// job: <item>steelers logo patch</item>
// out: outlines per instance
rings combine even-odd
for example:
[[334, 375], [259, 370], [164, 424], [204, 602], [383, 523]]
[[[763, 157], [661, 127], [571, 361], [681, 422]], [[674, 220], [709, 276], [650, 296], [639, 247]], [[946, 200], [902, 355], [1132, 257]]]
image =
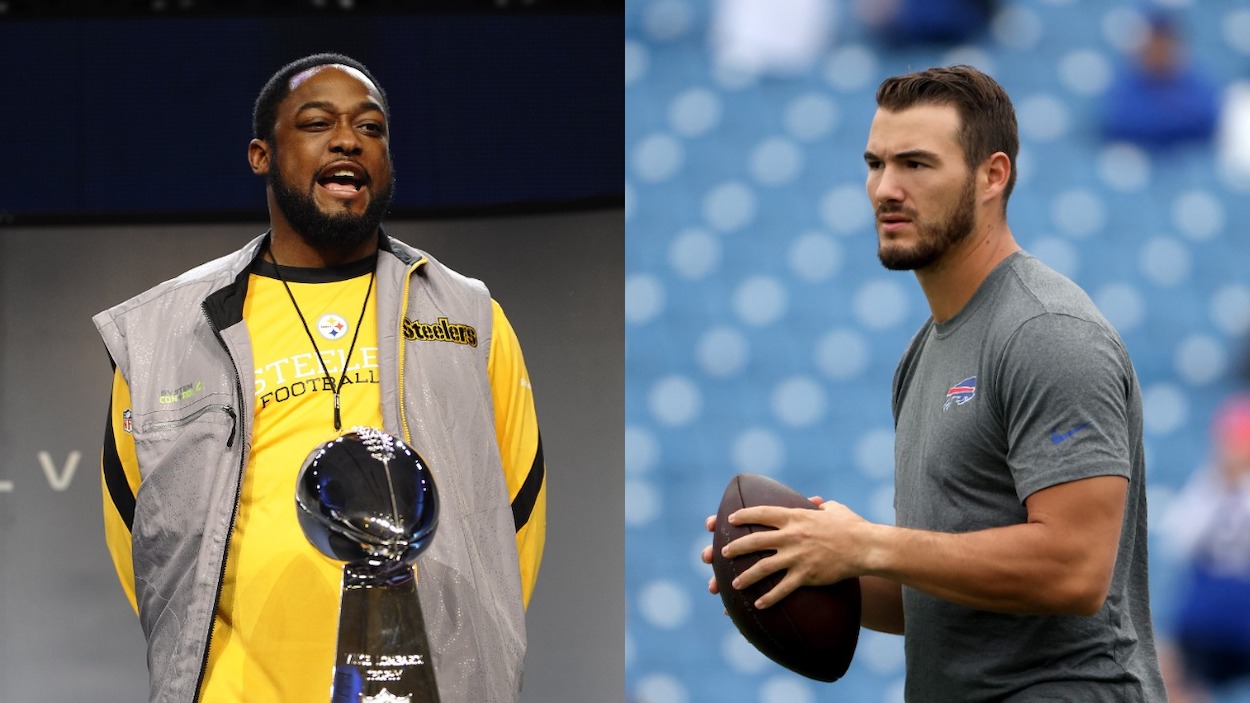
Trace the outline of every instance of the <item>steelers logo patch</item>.
[[317, 326], [319, 334], [326, 339], [332, 341], [337, 341], [348, 333], [349, 327], [347, 321], [342, 317], [334, 313], [327, 313], [319, 318]]

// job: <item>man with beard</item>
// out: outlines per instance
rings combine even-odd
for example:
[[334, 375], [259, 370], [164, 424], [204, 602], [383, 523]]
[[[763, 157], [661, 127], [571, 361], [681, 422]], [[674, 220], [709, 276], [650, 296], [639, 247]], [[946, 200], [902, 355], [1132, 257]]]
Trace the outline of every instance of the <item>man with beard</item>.
[[1018, 138], [1014, 110], [1003, 88], [970, 66], [953, 66], [893, 77], [881, 84], [866, 151], [867, 191], [876, 213], [880, 260], [887, 269], [913, 271], [932, 311], [898, 365], [894, 381], [896, 526], [870, 523], [835, 501], [817, 502], [821, 510], [745, 509], [728, 518], [734, 523], [777, 527], [741, 538], [725, 547], [726, 556], [774, 550], [732, 583], [741, 589], [783, 569], [784, 579], [756, 603], [768, 608], [798, 587], [860, 578], [863, 627], [905, 635], [907, 700], [928, 702], [1027, 701], [1165, 701], [1153, 638], [1147, 579], [1146, 512], [1140, 388], [1124, 344], [1082, 290], [1020, 249], [1006, 221], [1006, 204], [1014, 183]]
[[437, 481], [440, 502], [438, 534], [417, 564], [425, 619], [443, 703], [513, 702], [519, 695], [525, 646], [524, 618], [545, 541], [545, 471], [531, 388], [519, 346], [508, 320], [481, 282], [463, 277], [380, 229], [393, 191], [387, 99], [366, 67], [345, 55], [319, 54], [288, 64], [268, 80], [256, 103], [248, 164], [266, 179], [271, 229], [239, 251], [203, 265], [94, 317], [115, 368], [102, 463], [106, 539], [126, 595], [137, 612], [147, 639], [152, 701], [310, 701], [327, 698], [335, 660], [342, 564], [320, 554], [301, 533], [294, 504], [296, 476], [311, 449], [356, 427], [378, 427], [406, 441], [426, 459]]

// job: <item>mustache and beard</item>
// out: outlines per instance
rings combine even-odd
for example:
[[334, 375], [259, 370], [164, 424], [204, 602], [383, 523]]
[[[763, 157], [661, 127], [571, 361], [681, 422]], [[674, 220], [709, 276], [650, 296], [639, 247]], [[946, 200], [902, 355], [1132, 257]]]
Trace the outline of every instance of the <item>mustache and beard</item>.
[[896, 213], [909, 215], [917, 231], [917, 242], [911, 246], [905, 246], [895, 242], [888, 245], [883, 241], [879, 243], [878, 256], [881, 263], [887, 269], [897, 271], [925, 269], [938, 261], [953, 247], [968, 237], [973, 231], [976, 217], [974, 179], [969, 176], [951, 212], [944, 218], [931, 222], [917, 219], [915, 211], [906, 211], [897, 203], [886, 203], [877, 208], [877, 217], [887, 214]]
[[[373, 190], [371, 199], [364, 212], [358, 215], [348, 212], [326, 213], [319, 208], [312, 195], [312, 188], [317, 186], [314, 178], [307, 191], [302, 191], [287, 183], [282, 176], [275, 153], [267, 180], [273, 191], [276, 203], [294, 229], [307, 243], [316, 248], [343, 251], [354, 249], [375, 236], [392, 200], [395, 180], [392, 169], [390, 178], [379, 189]], [[372, 183], [371, 189], [380, 184]]]

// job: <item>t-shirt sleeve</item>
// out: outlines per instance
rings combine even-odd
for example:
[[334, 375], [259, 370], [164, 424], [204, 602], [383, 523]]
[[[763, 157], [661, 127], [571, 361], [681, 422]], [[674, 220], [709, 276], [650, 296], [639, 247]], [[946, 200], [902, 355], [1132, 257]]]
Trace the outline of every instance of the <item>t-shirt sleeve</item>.
[[1133, 375], [1126, 351], [1115, 334], [1097, 322], [1063, 314], [1049, 313], [1032, 318], [1021, 325], [1006, 346], [999, 368], [999, 402], [1005, 422], [1008, 442], [1008, 464], [1021, 502], [1040, 489], [1079, 479], [1106, 475], [1129, 476], [1131, 470], [1130, 403], [1134, 393]]

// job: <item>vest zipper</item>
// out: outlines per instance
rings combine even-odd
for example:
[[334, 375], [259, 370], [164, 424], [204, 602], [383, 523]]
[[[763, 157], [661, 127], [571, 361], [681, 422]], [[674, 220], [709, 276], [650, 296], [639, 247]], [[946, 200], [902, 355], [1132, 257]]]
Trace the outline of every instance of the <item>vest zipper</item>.
[[[201, 700], [202, 688], [207, 672], [207, 668], [216, 622], [216, 612], [223, 588], [225, 572], [228, 564], [229, 548], [239, 508], [246, 459], [245, 452], [241, 449], [238, 470], [238, 474], [232, 510], [225, 539], [225, 548], [222, 555], [221, 565], [217, 580], [211, 615], [212, 619], [206, 640], [194, 691], [193, 701], [197, 703]], [[201, 303], [202, 309], [212, 331], [234, 367], [234, 375], [238, 402], [243, 403], [244, 398], [241, 380], [237, 365], [230, 353], [229, 348], [209, 313], [206, 303]], [[235, 423], [235, 430], [243, 430], [241, 413], [232, 413]], [[232, 445], [236, 433], [233, 429], [227, 447]]]
[[[406, 415], [404, 399], [404, 374], [406, 341], [404, 337], [404, 324], [409, 298], [411, 279], [417, 269], [428, 261], [424, 256], [408, 267], [404, 279], [399, 307], [397, 343], [399, 347], [397, 357], [397, 374], [398, 380], [397, 391], [400, 421], [403, 441], [411, 446], [412, 442], [411, 435]], [[415, 562], [412, 566], [414, 577], [420, 579], [420, 566]]]
[[232, 447], [236, 434], [238, 419], [237, 413], [232, 406], [221, 404], [211, 404], [201, 408], [188, 417], [177, 420], [154, 423], [147, 428], [151, 431], [179, 428], [191, 423], [207, 412], [211, 411], [224, 412], [232, 418], [232, 427], [226, 447]]
[[398, 389], [399, 418], [404, 442], [411, 445], [412, 441], [404, 404], [404, 373], [405, 363], [404, 358], [406, 346], [404, 335], [404, 324], [409, 298], [411, 279], [417, 269], [428, 261], [424, 256], [407, 268], [401, 293], [400, 311], [398, 317], [398, 332], [397, 337], [399, 348], [397, 357]]

